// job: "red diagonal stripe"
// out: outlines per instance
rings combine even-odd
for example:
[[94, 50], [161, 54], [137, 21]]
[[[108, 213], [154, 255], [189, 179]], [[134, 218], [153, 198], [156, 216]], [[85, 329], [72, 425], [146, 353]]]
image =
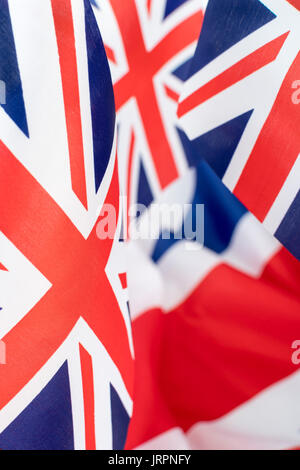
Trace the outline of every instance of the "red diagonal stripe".
[[1, 263], [0, 264], [0, 270], [7, 271], [6, 267]]
[[84, 400], [85, 429], [86, 446], [86, 450], [96, 450], [95, 427], [94, 390], [93, 369], [92, 358], [88, 352], [80, 344], [80, 356], [82, 375], [83, 394]]
[[266, 65], [275, 60], [286, 38], [289, 33], [287, 32], [263, 46], [228, 69], [207, 83], [180, 103], [178, 107], [178, 117], [182, 116], [209, 99], [210, 98], [223, 91]]
[[112, 50], [109, 46], [105, 45], [104, 45], [106, 53], [108, 60], [109, 60], [115, 64], [116, 64], [116, 60], [115, 55], [113, 49]]
[[68, 139], [72, 185], [74, 191], [84, 206], [87, 207], [87, 201], [85, 175], [84, 157], [81, 116], [76, 55], [74, 31], [71, 4], [70, 0], [52, 0], [52, 6], [60, 63], [65, 110]]
[[203, 16], [203, 11], [198, 11], [180, 23], [170, 31], [150, 53], [151, 61], [153, 64], [153, 73], [155, 73], [159, 70], [171, 59], [181, 51], [197, 40], [202, 26]]
[[123, 289], [126, 289], [127, 287], [127, 277], [126, 272], [122, 273], [119, 273], [119, 278]]
[[177, 93], [169, 87], [166, 85], [164, 86], [166, 94], [171, 100], [172, 100], [176, 102], [178, 102], [179, 97], [178, 93]]
[[287, 1], [297, 9], [300, 10], [300, 0], [289, 0]]

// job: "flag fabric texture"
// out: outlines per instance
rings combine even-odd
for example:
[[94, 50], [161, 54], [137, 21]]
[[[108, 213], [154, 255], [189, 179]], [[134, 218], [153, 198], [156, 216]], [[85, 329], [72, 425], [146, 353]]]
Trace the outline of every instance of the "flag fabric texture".
[[106, 449], [123, 448], [132, 407], [133, 354], [123, 266], [120, 260], [118, 239], [100, 240], [97, 236], [97, 223], [104, 202], [112, 204], [118, 210], [119, 195], [115, 143], [115, 115], [113, 91], [106, 55], [90, 2], [86, 0], [0, 0], [0, 76], [6, 87], [6, 101], [0, 108], [0, 160], [1, 248], [0, 327], [3, 353], [0, 369], [0, 449]]
[[[299, 1], [291, 0], [0, 0], [0, 82], [6, 95], [0, 107], [0, 449], [158, 449], [286, 449], [300, 447], [299, 362], [297, 354], [300, 307], [299, 178]], [[153, 207], [175, 203], [190, 208], [172, 226], [158, 227]], [[135, 240], [129, 231], [132, 205], [144, 205], [132, 227], [146, 232], [149, 219], [156, 236]], [[116, 210], [113, 237], [103, 238], [98, 229], [108, 206]], [[201, 237], [176, 236], [190, 221], [197, 220], [198, 208], [202, 206]]]

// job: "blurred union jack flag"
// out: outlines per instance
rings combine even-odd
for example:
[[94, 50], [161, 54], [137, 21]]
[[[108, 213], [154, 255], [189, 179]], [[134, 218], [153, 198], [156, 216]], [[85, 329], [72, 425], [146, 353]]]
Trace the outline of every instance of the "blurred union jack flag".
[[205, 158], [226, 185], [266, 227], [272, 233], [300, 260], [299, 227], [300, 193], [299, 179], [300, 163], [299, 156], [300, 146], [299, 135], [300, 117], [298, 101], [292, 98], [299, 84], [300, 70], [299, 36], [300, 32], [300, 4], [298, 0], [285, 1], [257, 0], [239, 2], [235, 0], [221, 2], [210, 0], [207, 6], [205, 19], [191, 68], [191, 76], [180, 99], [178, 112], [181, 122], [193, 144], [199, 147], [205, 142]]
[[132, 349], [129, 316], [124, 293], [123, 268], [118, 259], [119, 244], [110, 240], [98, 240], [95, 229], [104, 201], [118, 207], [119, 195], [115, 145], [115, 117], [114, 100], [109, 68], [99, 30], [89, 0], [0, 0], [0, 76], [6, 85], [6, 102], [0, 108], [0, 172], [1, 228], [0, 241], [1, 311], [0, 334], [6, 349], [6, 363], [0, 370], [0, 449], [68, 449], [123, 448], [132, 407]]
[[[256, 0], [203, 2], [167, 0], [139, 0], [122, 2], [98, 1], [94, 11], [102, 31], [113, 79], [116, 102], [122, 189], [131, 202], [141, 202], [150, 208], [139, 218], [142, 226], [151, 210], [151, 202], [190, 203], [193, 211], [197, 204], [204, 204], [204, 246], [200, 249], [190, 240], [165, 239], [160, 233], [157, 240], [130, 241], [128, 275], [136, 363], [135, 370], [134, 409], [126, 445], [128, 449], [288, 448], [299, 445], [298, 425], [300, 417], [297, 397], [300, 377], [291, 359], [291, 345], [298, 327], [300, 303], [298, 293], [299, 266], [296, 259], [273, 238], [226, 187], [221, 180], [247, 127], [260, 104], [271, 97], [260, 90], [258, 70], [274, 62], [289, 36], [286, 23], [278, 27], [274, 8]], [[202, 84], [209, 104], [193, 103], [189, 96], [199, 96]], [[212, 99], [221, 99], [223, 89], [232, 88], [232, 95], [215, 107]], [[196, 48], [197, 27], [192, 31], [193, 18], [197, 18], [200, 30], [204, 9], [205, 13], [199, 42]], [[247, 74], [254, 80], [239, 93], [233, 88], [240, 81], [242, 87]], [[246, 38], [256, 38], [254, 45], [237, 44]], [[269, 75], [279, 80], [282, 75], [268, 70]], [[292, 134], [290, 144], [297, 146], [297, 135]], [[293, 5], [286, 4], [290, 12], [297, 12]], [[289, 46], [297, 47], [295, 35]], [[218, 81], [208, 82], [224, 72]], [[289, 105], [293, 89], [289, 87]], [[206, 78], [210, 66], [211, 77]], [[276, 89], [269, 86], [268, 93]]]
[[182, 134], [176, 115], [177, 102], [182, 89], [189, 63], [194, 53], [203, 18], [203, 2], [198, 0], [161, 1], [153, 0], [127, 0], [123, 2], [115, 0], [104, 2], [98, 2], [99, 6], [94, 8], [95, 15], [100, 25], [113, 79], [118, 125], [118, 155], [120, 162], [121, 189], [127, 196], [127, 210], [131, 203], [141, 203], [147, 206], [166, 186], [185, 172], [189, 164], [183, 147]]

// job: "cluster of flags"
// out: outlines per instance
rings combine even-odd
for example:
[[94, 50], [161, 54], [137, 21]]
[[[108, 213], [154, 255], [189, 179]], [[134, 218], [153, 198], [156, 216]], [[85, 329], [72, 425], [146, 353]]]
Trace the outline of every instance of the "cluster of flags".
[[[0, 449], [288, 449], [300, 446], [299, 365], [295, 359], [300, 321], [300, 191], [300, 52], [300, 0], [0, 0], [0, 81], [5, 84], [5, 99], [0, 105]], [[132, 224], [142, 232], [153, 219], [153, 207], [174, 204], [190, 208], [165, 235], [159, 226], [155, 237], [133, 238], [130, 232], [132, 206], [144, 207]], [[100, 238], [97, 228], [106, 216], [106, 207], [114, 207], [116, 216], [112, 235]], [[190, 220], [201, 226], [201, 237], [175, 236]]]

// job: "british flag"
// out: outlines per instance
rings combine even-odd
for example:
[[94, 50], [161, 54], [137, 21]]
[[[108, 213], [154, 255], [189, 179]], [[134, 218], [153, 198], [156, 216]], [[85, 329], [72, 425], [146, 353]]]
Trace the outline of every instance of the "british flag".
[[0, 449], [106, 449], [123, 448], [132, 407], [132, 385], [133, 353], [124, 272], [120, 259], [118, 237], [101, 241], [96, 234], [96, 227], [104, 202], [112, 204], [118, 209], [119, 195], [116, 156], [114, 98], [108, 63], [98, 27], [89, 0], [0, 0], [0, 78], [6, 85], [6, 101], [0, 108], [0, 247], [1, 305], [0, 334], [6, 353], [5, 364], [0, 364]]
[[147, 206], [171, 182], [185, 173], [189, 165], [184, 148], [184, 137], [176, 116], [177, 102], [187, 75], [190, 60], [193, 56], [201, 27], [203, 15], [203, 2], [198, 0], [163, 1], [159, 0], [127, 0], [123, 2], [115, 0], [97, 2], [98, 6], [94, 7], [95, 15], [100, 25], [111, 70], [115, 93], [118, 129], [118, 156], [120, 163], [120, 183], [123, 194], [127, 196], [127, 211], [131, 204], [141, 203]]
[[192, 76], [187, 82], [179, 103], [178, 112], [182, 124], [193, 144], [201, 150], [203, 155], [226, 185], [266, 227], [272, 233], [300, 260], [299, 227], [300, 190], [299, 181], [300, 163], [299, 156], [300, 146], [299, 133], [300, 119], [298, 93], [300, 70], [300, 4], [298, 0], [242, 0], [228, 0], [221, 2], [210, 0], [207, 6], [205, 19], [190, 72]]

